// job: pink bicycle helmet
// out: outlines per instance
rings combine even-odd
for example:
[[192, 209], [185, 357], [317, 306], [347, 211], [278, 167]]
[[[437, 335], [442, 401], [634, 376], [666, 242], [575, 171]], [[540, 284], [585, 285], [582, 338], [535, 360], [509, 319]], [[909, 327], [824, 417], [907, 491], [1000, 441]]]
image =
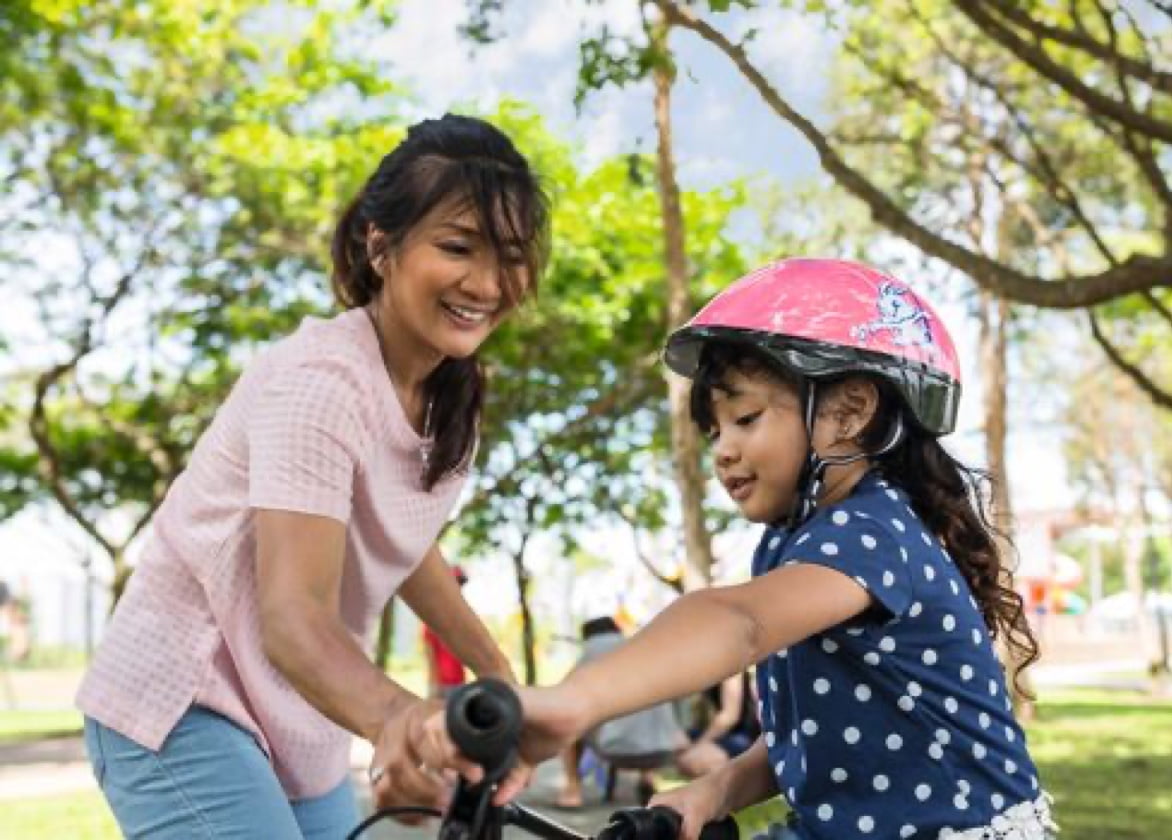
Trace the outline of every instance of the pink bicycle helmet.
[[714, 340], [747, 343], [765, 352], [786, 369], [814, 380], [862, 371], [884, 377], [898, 389], [919, 425], [938, 437], [954, 430], [961, 390], [959, 366], [953, 342], [933, 309], [906, 284], [865, 265], [841, 260], [804, 258], [779, 261], [744, 276], [716, 296], [685, 325], [669, 336], [664, 355], [668, 367], [687, 378], [695, 377], [704, 344]]

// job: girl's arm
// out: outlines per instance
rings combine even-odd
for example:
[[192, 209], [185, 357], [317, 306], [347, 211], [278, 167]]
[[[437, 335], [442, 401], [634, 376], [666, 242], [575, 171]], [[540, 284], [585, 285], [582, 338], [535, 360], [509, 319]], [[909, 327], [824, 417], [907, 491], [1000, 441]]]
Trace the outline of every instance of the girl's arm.
[[[811, 564], [796, 564], [779, 568], [744, 584], [700, 590], [681, 597], [621, 647], [573, 671], [554, 691], [551, 704], [534, 699], [537, 728], [530, 736], [531, 754], [550, 753], [555, 743], [577, 735], [605, 720], [700, 690], [741, 671], [771, 654], [865, 611], [871, 604], [870, 594], [857, 583], [838, 571]], [[560, 712], [553, 710], [557, 703], [565, 704]]]
[[515, 681], [510, 665], [482, 622], [464, 600], [459, 586], [437, 546], [433, 546], [416, 569], [400, 588], [399, 595], [420, 619], [427, 624], [456, 657], [479, 677], [492, 676], [511, 682]]
[[750, 749], [715, 772], [702, 776], [689, 784], [657, 795], [651, 801], [651, 805], [662, 805], [673, 809], [681, 815], [682, 821], [679, 837], [683, 840], [695, 840], [701, 833], [705, 823], [770, 797], [776, 793], [776, 784], [768, 765], [767, 752], [763, 740], [758, 740]]
[[750, 748], [715, 772], [724, 790], [724, 809], [726, 813], [734, 812], [774, 796], [778, 793], [776, 779], [769, 766], [767, 750], [763, 738], [758, 738]]

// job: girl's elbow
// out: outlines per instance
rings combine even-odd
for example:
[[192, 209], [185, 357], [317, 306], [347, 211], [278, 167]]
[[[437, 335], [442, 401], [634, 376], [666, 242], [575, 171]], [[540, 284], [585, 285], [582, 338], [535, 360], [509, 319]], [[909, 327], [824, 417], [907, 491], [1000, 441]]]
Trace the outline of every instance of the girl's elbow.
[[769, 634], [767, 625], [757, 606], [745, 597], [746, 591], [744, 587], [716, 587], [700, 591], [691, 594], [705, 598], [731, 616], [735, 627], [735, 633], [741, 649], [752, 656], [751, 662], [757, 662], [771, 651]]

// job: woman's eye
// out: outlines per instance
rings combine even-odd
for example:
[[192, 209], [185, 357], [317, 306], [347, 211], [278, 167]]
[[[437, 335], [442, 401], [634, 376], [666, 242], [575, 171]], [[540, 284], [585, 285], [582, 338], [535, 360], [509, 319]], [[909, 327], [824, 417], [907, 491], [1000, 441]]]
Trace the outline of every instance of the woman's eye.
[[739, 417], [735, 421], [737, 426], [745, 427], [750, 425], [759, 417], [761, 413], [759, 410]]
[[465, 242], [454, 240], [448, 240], [439, 242], [440, 249], [446, 252], [454, 255], [465, 256], [471, 254], [471, 247]]

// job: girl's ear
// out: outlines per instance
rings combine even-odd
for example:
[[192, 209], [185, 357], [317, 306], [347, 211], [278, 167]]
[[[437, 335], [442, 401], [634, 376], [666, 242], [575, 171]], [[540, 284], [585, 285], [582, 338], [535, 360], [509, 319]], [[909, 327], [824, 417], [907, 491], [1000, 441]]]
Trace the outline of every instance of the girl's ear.
[[834, 424], [834, 443], [852, 442], [858, 444], [858, 439], [874, 417], [878, 408], [879, 400], [879, 392], [874, 383], [863, 377], [853, 377], [835, 385], [825, 397], [826, 412]]

